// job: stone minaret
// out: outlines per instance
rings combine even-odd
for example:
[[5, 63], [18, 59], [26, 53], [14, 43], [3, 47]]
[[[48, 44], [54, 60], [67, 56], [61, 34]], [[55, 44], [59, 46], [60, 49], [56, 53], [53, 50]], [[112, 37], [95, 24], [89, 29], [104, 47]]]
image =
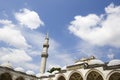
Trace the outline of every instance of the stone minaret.
[[44, 44], [43, 45], [43, 50], [41, 55], [41, 59], [40, 72], [42, 75], [45, 71], [46, 67], [46, 63], [48, 55], [49, 42], [49, 40], [48, 33], [47, 33]]

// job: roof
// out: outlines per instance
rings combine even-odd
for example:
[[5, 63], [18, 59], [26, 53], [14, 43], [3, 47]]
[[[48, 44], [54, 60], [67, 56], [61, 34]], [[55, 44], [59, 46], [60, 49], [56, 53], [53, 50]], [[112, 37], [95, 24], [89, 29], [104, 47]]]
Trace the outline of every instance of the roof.
[[114, 59], [110, 61], [107, 65], [108, 66], [120, 65], [120, 60], [118, 59]]
[[104, 62], [98, 59], [92, 59], [94, 60], [90, 60], [88, 63], [89, 65], [98, 64], [104, 64]]

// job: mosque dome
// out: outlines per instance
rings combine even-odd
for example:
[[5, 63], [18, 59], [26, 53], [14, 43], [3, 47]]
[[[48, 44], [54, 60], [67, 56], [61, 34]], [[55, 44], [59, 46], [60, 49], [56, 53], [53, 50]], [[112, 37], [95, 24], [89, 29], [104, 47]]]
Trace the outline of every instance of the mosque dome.
[[27, 73], [25, 74], [31, 75], [35, 75], [35, 73], [33, 71], [29, 70], [25, 72]]
[[4, 62], [6, 63], [2, 63], [0, 66], [9, 68], [13, 69], [12, 64], [9, 62]]
[[115, 60], [112, 60], [106, 65], [111, 66], [116, 65], [120, 65], [120, 60], [118, 59], [113, 59]]
[[98, 59], [92, 59], [94, 60], [90, 60], [88, 63], [89, 65], [98, 64], [104, 64], [104, 62]]
[[17, 71], [24, 72], [24, 69], [22, 67], [18, 67], [13, 70]]
[[43, 74], [40, 73], [36, 74], [36, 77], [41, 77], [42, 75]]
[[48, 72], [47, 72], [42, 75], [43, 76], [48, 76], [52, 74]]

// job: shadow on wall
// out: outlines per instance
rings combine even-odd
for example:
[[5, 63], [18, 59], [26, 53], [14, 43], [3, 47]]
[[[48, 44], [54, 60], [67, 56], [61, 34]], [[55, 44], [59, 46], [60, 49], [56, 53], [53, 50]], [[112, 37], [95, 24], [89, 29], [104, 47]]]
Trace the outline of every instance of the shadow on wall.
[[[12, 75], [11, 77], [10, 73], [4, 73], [0, 75], [0, 80], [12, 80]], [[15, 79], [17, 80], [26, 80], [21, 76], [17, 78]]]

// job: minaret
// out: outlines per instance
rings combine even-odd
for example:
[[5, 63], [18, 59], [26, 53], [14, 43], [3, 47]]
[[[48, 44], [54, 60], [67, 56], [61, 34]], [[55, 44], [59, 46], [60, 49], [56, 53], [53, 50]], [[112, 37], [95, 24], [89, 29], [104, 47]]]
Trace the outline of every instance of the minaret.
[[40, 72], [42, 75], [45, 71], [46, 67], [46, 63], [48, 55], [49, 42], [49, 40], [48, 33], [47, 33], [44, 44], [43, 45], [43, 50], [41, 55], [41, 59]]

